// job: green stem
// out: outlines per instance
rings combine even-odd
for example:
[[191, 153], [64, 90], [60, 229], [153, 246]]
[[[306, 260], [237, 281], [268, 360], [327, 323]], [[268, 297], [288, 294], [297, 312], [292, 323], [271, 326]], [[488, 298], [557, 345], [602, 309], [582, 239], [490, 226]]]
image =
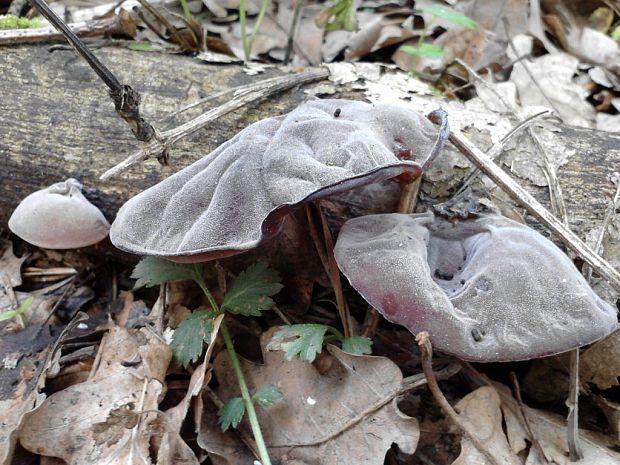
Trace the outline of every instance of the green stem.
[[[253, 403], [252, 398], [248, 389], [234, 345], [226, 324], [225, 320], [221, 320], [220, 331], [223, 337], [233, 368], [245, 405], [247, 414], [257, 447], [260, 460], [263, 465], [271, 465], [270, 459]], [[203, 279], [201, 266], [196, 264], [193, 269], [194, 271], [194, 279], [200, 287], [206, 296], [213, 310], [220, 314], [220, 308], [214, 298]]]
[[241, 33], [241, 38], [243, 46], [244, 51], [245, 61], [250, 61], [250, 45], [248, 42], [246, 31], [246, 0], [240, 0], [239, 11], [239, 17]]
[[242, 397], [244, 401], [248, 417], [257, 447], [260, 460], [263, 465], [271, 465], [270, 458], [262, 434], [252, 399], [250, 394], [234, 347], [233, 342], [227, 327], [225, 320], [222, 320], [220, 330], [224, 340], [240, 389]]
[[193, 268], [194, 274], [194, 279], [208, 299], [211, 306], [213, 310], [220, 314], [220, 309], [212, 294], [206, 285], [202, 275], [202, 267], [198, 264], [194, 264]]
[[251, 52], [251, 48], [254, 41], [256, 35], [264, 19], [269, 2], [269, 0], [262, 0], [261, 7], [252, 32], [249, 42], [249, 52]]
[[187, 1], [188, 0], [181, 0], [181, 3], [184, 14], [187, 19], [191, 18], [191, 13], [188, 6]]

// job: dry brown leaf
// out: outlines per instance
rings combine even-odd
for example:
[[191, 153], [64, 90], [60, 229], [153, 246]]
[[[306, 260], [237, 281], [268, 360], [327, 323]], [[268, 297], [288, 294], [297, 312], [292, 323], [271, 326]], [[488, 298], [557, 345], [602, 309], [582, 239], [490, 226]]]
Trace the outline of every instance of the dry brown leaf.
[[[12, 245], [9, 244], [0, 259], [0, 276], [4, 274], [6, 276], [8, 284], [13, 287], [16, 287], [22, 284], [21, 271], [21, 266], [28, 256], [17, 257], [14, 255]], [[0, 285], [5, 282], [0, 278]]]
[[[533, 435], [539, 443], [545, 457], [540, 457], [540, 453], [536, 447], [530, 447], [526, 465], [568, 464], [568, 449], [566, 441], [566, 419], [553, 414], [524, 406], [523, 413], [527, 418]], [[590, 465], [620, 465], [620, 454], [610, 449], [615, 445], [613, 440], [598, 433], [586, 430], [580, 429], [580, 441], [584, 455], [584, 459], [578, 463]], [[507, 428], [508, 439], [510, 444], [514, 445], [525, 444], [525, 439], [531, 444], [531, 438], [526, 433], [527, 429], [525, 426], [520, 408], [507, 387], [495, 383], [495, 388], [501, 399], [502, 411], [507, 424], [514, 423], [521, 423], [521, 428], [513, 427]]]
[[[407, 454], [414, 453], [419, 436], [418, 421], [401, 413], [396, 406], [396, 399], [402, 386], [402, 374], [396, 365], [387, 358], [349, 355], [331, 345], [327, 372], [320, 373], [312, 364], [299, 360], [285, 361], [282, 352], [264, 352], [264, 365], [243, 361], [242, 366], [251, 391], [265, 384], [275, 384], [282, 392], [284, 397], [271, 407], [257, 407], [259, 419], [271, 455], [280, 459], [303, 461], [310, 465], [330, 465], [340, 463], [345, 456], [347, 462], [362, 465], [374, 465], [383, 461], [387, 451], [394, 442]], [[238, 395], [238, 389], [227, 354], [222, 351], [215, 360], [214, 367], [219, 383], [218, 393], [223, 400]], [[263, 348], [274, 332], [269, 331], [261, 337]], [[209, 447], [210, 437], [202, 436], [201, 441]], [[245, 431], [248, 426], [242, 422]]]
[[81, 464], [85, 463], [150, 464], [149, 452], [150, 436], [149, 424], [156, 418], [155, 413], [141, 413], [156, 410], [164, 386], [163, 382], [171, 357], [170, 348], [148, 329], [131, 332], [123, 328], [115, 327], [104, 336], [97, 359], [99, 364], [95, 366], [93, 376], [88, 381], [72, 386], [51, 396], [38, 408], [26, 416], [20, 435], [21, 444], [27, 449], [40, 455], [47, 455], [61, 458], [69, 464]]
[[584, 351], [581, 357], [580, 370], [580, 377], [583, 382], [591, 382], [601, 389], [606, 389], [618, 385], [618, 378], [620, 375], [620, 358], [618, 355], [620, 352], [620, 331], [617, 331], [604, 339], [597, 342]]
[[[0, 393], [0, 465], [7, 465], [12, 462], [13, 451], [17, 441], [20, 429], [28, 413], [42, 404], [46, 396], [42, 393], [48, 373], [55, 375], [58, 371], [58, 360], [60, 356], [59, 346], [64, 339], [82, 320], [86, 319], [85, 314], [79, 314], [60, 332], [38, 334], [39, 328], [35, 326], [31, 326], [19, 333], [5, 334], [0, 339], [0, 372], [2, 372], [2, 389]], [[13, 388], [12, 392], [5, 388]]]
[[[459, 416], [473, 427], [477, 437], [491, 455], [497, 459], [498, 463], [506, 465], [521, 465], [521, 461], [513, 451], [503, 430], [502, 422], [501, 401], [499, 395], [492, 386], [484, 386], [469, 394], [458, 402], [455, 408], [460, 412]], [[488, 463], [487, 459], [473, 444], [469, 439], [463, 437], [461, 444], [461, 453], [452, 465], [480, 465]]]
[[[526, 106], [542, 106], [558, 112], [560, 117], [568, 124], [591, 127], [595, 118], [593, 107], [585, 100], [589, 93], [572, 80], [579, 64], [579, 59], [565, 53], [554, 53], [541, 56], [527, 61], [527, 71], [521, 62], [515, 63], [510, 79], [517, 87], [521, 105]], [[514, 42], [519, 56], [530, 53], [532, 45], [532, 37], [522, 36], [514, 37]], [[512, 59], [520, 58], [510, 50], [508, 56]], [[534, 76], [537, 86], [532, 80], [530, 73]]]
[[598, 395], [591, 396], [594, 401], [598, 406], [606, 417], [610, 427], [613, 432], [614, 432], [616, 445], [620, 444], [620, 404], [611, 401], [602, 396]]

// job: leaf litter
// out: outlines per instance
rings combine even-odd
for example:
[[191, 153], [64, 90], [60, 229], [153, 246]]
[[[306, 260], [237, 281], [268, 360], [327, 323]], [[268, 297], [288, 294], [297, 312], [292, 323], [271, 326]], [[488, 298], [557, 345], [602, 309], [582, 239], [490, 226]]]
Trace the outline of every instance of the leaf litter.
[[[165, 285], [169, 294], [155, 302], [148, 290], [128, 290], [120, 313], [112, 312], [112, 321], [92, 299], [79, 304], [92, 318], [74, 323], [73, 332], [91, 340], [40, 333], [29, 354], [20, 354], [18, 349], [32, 339], [59, 299], [67, 303], [74, 290], [60, 297], [69, 280], [41, 288], [19, 271], [23, 263], [40, 266], [21, 249], [17, 259], [9, 245], [0, 261], [0, 311], [14, 311], [32, 297], [20, 320], [10, 313], [2, 329], [3, 374], [12, 371], [13, 389], [1, 391], [0, 463], [8, 463], [18, 435], [24, 447], [60, 457], [69, 463], [97, 463], [111, 458], [121, 463], [200, 463], [208, 455], [211, 463], [248, 464], [256, 459], [246, 417], [236, 429], [221, 430], [217, 411], [239, 392], [221, 345], [214, 341], [218, 326], [206, 303], [192, 287], [179, 282]], [[296, 66], [349, 59], [329, 66], [334, 81], [348, 82], [372, 101], [407, 101], [421, 111], [435, 109], [437, 90], [457, 100], [444, 101], [454, 127], [473, 128], [486, 134], [492, 147], [514, 126], [498, 93], [525, 118], [547, 107], [567, 122], [616, 132], [620, 126], [618, 96], [618, 12], [604, 2], [532, 2], [528, 16], [524, 1], [490, 2], [459, 0], [448, 5], [480, 25], [473, 30], [429, 13], [427, 7], [448, 6], [441, 1], [421, 0], [414, 2], [349, 2], [355, 14], [356, 30], [323, 28], [315, 21], [335, 3], [304, 4], [294, 38], [291, 63]], [[385, 357], [354, 356], [322, 342], [301, 343], [314, 363], [287, 356], [285, 351], [263, 351], [275, 327], [283, 324], [282, 318], [264, 310], [272, 303], [266, 300], [258, 325], [236, 315], [229, 326], [242, 329], [236, 341], [260, 337], [262, 350], [248, 342], [245, 354], [264, 363], [242, 361], [271, 453], [283, 463], [382, 463], [391, 443], [397, 443], [402, 452], [388, 451], [390, 463], [424, 463], [433, 446], [404, 459], [418, 444], [420, 418], [451, 439], [457, 452], [439, 463], [485, 463], [472, 445], [444, 423], [427, 422], [434, 413], [425, 402], [423, 390], [403, 391], [402, 375], [418, 368], [414, 345], [397, 342], [404, 331], [380, 325], [374, 339], [390, 340], [390, 358], [408, 361], [395, 365]], [[448, 379], [443, 385], [462, 418], [473, 423], [493, 454], [508, 463], [567, 463], [564, 421], [549, 412], [561, 413], [568, 368], [560, 355], [552, 369], [529, 373], [528, 399], [547, 410], [521, 407], [503, 386], [463, 387], [465, 377]], [[226, 260], [227, 274], [236, 276], [261, 259], [280, 272], [286, 286], [275, 300], [285, 316], [307, 324], [339, 324], [333, 315], [325, 321], [312, 302], [329, 283], [303, 230], [285, 225], [282, 234], [254, 251]], [[612, 448], [618, 446], [617, 362], [618, 338], [614, 334], [583, 351], [580, 372], [586, 405], [598, 408], [598, 417], [585, 419], [586, 428], [612, 432], [605, 436], [580, 430], [587, 463], [620, 463]], [[207, 34], [207, 47], [199, 59], [218, 61], [244, 59], [237, 1], [207, 0], [189, 6]], [[252, 48], [252, 57], [267, 63], [284, 61], [294, 4], [289, 1], [271, 1]], [[541, 156], [524, 134], [509, 146], [500, 161], [516, 175], [542, 187], [548, 184]], [[128, 35], [154, 49], [179, 50], [169, 29], [161, 25], [154, 31], [126, 4], [113, 13], [125, 18]], [[425, 176], [424, 195], [446, 196], [445, 183], [461, 178], [470, 166], [449, 148]], [[557, 171], [571, 155], [569, 147], [554, 146], [554, 132], [536, 128]], [[606, 227], [601, 254], [616, 266], [618, 234], [617, 214]], [[399, 49], [403, 45], [416, 47], [424, 29], [429, 50], [441, 50], [441, 57], [421, 60]], [[432, 80], [435, 88], [390, 66], [374, 65], [355, 60], [389, 61]], [[192, 350], [171, 346], [175, 352], [194, 355], [174, 361], [164, 341], [174, 341], [174, 333], [179, 341], [193, 340]], [[254, 27], [261, 2], [247, 2], [248, 32]], [[337, 91], [337, 86], [320, 83], [316, 95]], [[189, 25], [173, 15], [168, 18], [182, 33]], [[486, 82], [483, 86], [458, 60], [482, 75]], [[373, 197], [372, 193], [358, 198], [346, 193], [344, 203]], [[208, 270], [209, 285], [215, 289], [215, 273]], [[544, 383], [554, 395], [540, 398]], [[149, 277], [151, 286], [171, 281]], [[71, 11], [75, 14], [95, 15], [84, 8]], [[391, 199], [376, 201], [377, 209], [391, 203]], [[181, 266], [177, 279], [191, 278]], [[250, 63], [248, 69], [261, 69], [268, 64]], [[52, 321], [62, 329], [64, 323], [53, 314]], [[366, 350], [347, 345], [342, 347], [352, 352]], [[199, 43], [183, 45], [199, 51]], [[213, 377], [209, 361], [215, 355]], [[253, 313], [241, 307], [237, 313]], [[187, 429], [197, 431], [195, 440]]]

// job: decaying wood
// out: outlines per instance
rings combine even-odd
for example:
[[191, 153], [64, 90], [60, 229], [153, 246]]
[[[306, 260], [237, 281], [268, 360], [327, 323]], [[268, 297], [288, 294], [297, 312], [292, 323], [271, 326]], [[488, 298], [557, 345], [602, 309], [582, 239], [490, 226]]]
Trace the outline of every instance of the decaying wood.
[[[62, 34], [49, 25], [48, 27], [30, 29], [6, 30], [0, 30], [0, 45], [30, 44], [53, 41], [59, 41], [64, 42], [64, 38]], [[89, 21], [83, 21], [69, 24], [69, 27], [80, 37], [103, 37], [123, 35], [127, 33], [127, 27], [122, 22], [119, 16], [111, 16], [113, 17]]]
[[[85, 193], [112, 220], [117, 210], [124, 201], [203, 156], [256, 120], [288, 111], [309, 98], [303, 86], [277, 95], [259, 104], [253, 104], [221, 117], [172, 147], [170, 165], [163, 167], [153, 160], [134, 166], [117, 178], [101, 181], [100, 175], [141, 147], [116, 114], [104, 87], [89, 68], [71, 50], [50, 52], [46, 46], [21, 46], [0, 49], [3, 78], [0, 83], [0, 227], [5, 227], [10, 213], [26, 194], [69, 177], [76, 177], [86, 186]], [[169, 129], [226, 102], [226, 96], [208, 102], [208, 107], [198, 107], [180, 115], [166, 128], [157, 120], [195, 101], [229, 88], [249, 84], [285, 73], [271, 67], [258, 75], [247, 75], [241, 66], [207, 64], [191, 57], [108, 48], [97, 50], [98, 57], [112, 69], [123, 82], [131, 83], [143, 96], [142, 110], [147, 118], [163, 129]], [[613, 187], [608, 178], [615, 171], [620, 171], [620, 136], [591, 130], [561, 126], [556, 142], [576, 151], [559, 171], [559, 178], [570, 214], [573, 231], [583, 238], [604, 216]], [[549, 205], [546, 189], [527, 185], [526, 181], [520, 181], [542, 204]], [[363, 99], [363, 94], [356, 93], [345, 85], [340, 85], [339, 96]], [[468, 137], [479, 146], [488, 146], [473, 130]]]

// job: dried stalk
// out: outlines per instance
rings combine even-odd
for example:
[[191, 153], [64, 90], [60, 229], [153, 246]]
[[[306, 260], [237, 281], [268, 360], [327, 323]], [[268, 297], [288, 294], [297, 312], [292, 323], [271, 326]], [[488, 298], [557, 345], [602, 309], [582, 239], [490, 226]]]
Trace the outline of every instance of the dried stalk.
[[321, 69], [295, 74], [272, 78], [240, 88], [234, 97], [224, 104], [210, 110], [184, 124], [167, 131], [159, 132], [155, 138], [144, 144], [142, 148], [115, 166], [106, 171], [99, 179], [105, 180], [115, 176], [141, 161], [154, 157], [163, 157], [175, 143], [187, 136], [197, 131], [218, 118], [251, 103], [259, 101], [279, 92], [289, 89], [297, 85], [324, 79], [330, 74], [327, 69]]
[[424, 331], [415, 336], [421, 351], [421, 362], [428, 387], [437, 403], [446, 416], [459, 428], [492, 465], [500, 465], [500, 463], [482, 443], [476, 435], [471, 425], [459, 417], [457, 413], [449, 403], [440, 389], [433, 372], [432, 363], [432, 347], [429, 338], [429, 334]]
[[[336, 262], [333, 250], [334, 247], [333, 238], [321, 209], [320, 200], [313, 204], [319, 221], [315, 221], [312, 211], [312, 207], [308, 205], [306, 211], [308, 219], [310, 233], [325, 270], [329, 278], [333, 288], [336, 299], [336, 302], [345, 337], [351, 337], [354, 333], [353, 323], [343, 291], [341, 278], [339, 269]], [[320, 221], [320, 228], [315, 224]]]

